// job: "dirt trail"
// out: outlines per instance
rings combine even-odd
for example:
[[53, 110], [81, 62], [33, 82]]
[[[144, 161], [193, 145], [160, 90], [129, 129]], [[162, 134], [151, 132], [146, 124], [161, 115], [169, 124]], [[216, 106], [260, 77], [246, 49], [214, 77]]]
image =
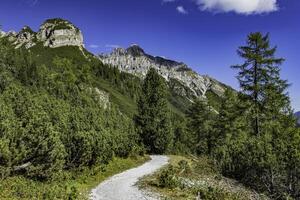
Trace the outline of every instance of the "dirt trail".
[[151, 160], [140, 166], [136, 168], [131, 169], [124, 172], [116, 175], [103, 182], [98, 186], [92, 190], [90, 197], [91, 200], [157, 200], [158, 197], [154, 195], [138, 189], [136, 184], [141, 177], [148, 175], [154, 172], [168, 163], [168, 157], [164, 156], [154, 155], [156, 156], [151, 156]]

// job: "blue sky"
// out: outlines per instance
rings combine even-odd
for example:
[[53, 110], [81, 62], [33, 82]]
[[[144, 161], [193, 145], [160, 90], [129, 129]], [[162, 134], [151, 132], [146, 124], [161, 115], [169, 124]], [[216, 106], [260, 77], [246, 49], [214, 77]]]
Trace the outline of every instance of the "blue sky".
[[59, 17], [68, 19], [82, 30], [86, 47], [94, 53], [109, 52], [115, 46], [126, 47], [133, 43], [138, 44], [146, 50], [149, 54], [162, 56], [184, 62], [201, 74], [207, 74], [237, 89], [238, 84], [235, 78], [236, 72], [229, 66], [242, 62], [236, 53], [237, 47], [245, 43], [245, 39], [248, 33], [258, 31], [265, 33], [269, 32], [272, 44], [278, 46], [277, 56], [287, 58], [282, 68], [282, 77], [289, 80], [292, 85], [289, 90], [294, 110], [300, 110], [300, 4], [300, 0], [75, 0], [1, 0], [0, 9], [0, 23], [4, 31], [13, 30], [19, 31], [24, 25], [28, 25], [37, 31], [40, 24], [47, 18]]

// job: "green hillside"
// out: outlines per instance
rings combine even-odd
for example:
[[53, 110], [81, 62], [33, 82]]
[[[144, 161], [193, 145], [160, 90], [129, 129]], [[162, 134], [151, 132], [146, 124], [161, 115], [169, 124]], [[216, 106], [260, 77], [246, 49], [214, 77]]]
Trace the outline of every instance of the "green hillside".
[[[116, 68], [102, 64], [100, 60], [83, 48], [68, 46], [56, 48], [44, 47], [41, 42], [29, 49], [23, 48], [16, 49], [6, 36], [0, 39], [0, 143], [0, 179], [4, 180], [0, 186], [0, 191], [9, 191], [10, 196], [14, 194], [16, 198], [30, 198], [28, 191], [33, 191], [31, 187], [36, 188], [34, 193], [39, 196], [44, 194], [41, 190], [47, 191], [51, 198], [57, 198], [68, 195], [73, 195], [70, 182], [76, 185], [76, 179], [80, 180], [85, 176], [93, 176], [90, 172], [84, 173], [79, 178], [75, 175], [77, 171], [89, 169], [96, 167], [95, 175], [100, 173], [101, 169], [117, 157], [125, 158], [143, 155], [144, 149], [134, 125], [133, 119], [137, 112], [137, 104], [141, 91], [142, 80], [130, 74], [121, 72]], [[186, 99], [176, 95], [170, 90], [167, 95], [172, 113], [172, 119], [176, 119], [183, 115], [190, 102]], [[52, 189], [55, 183], [62, 186], [60, 190]], [[11, 189], [13, 182], [19, 182], [17, 188]], [[132, 166], [141, 162], [139, 158], [136, 162], [130, 160]], [[0, 197], [6, 198], [5, 193], [0, 193]], [[19, 187], [21, 183], [28, 187]], [[42, 187], [35, 187], [40, 183]], [[128, 167], [124, 166], [117, 171]], [[20, 194], [15, 190], [19, 190]]]
[[[124, 72], [120, 72], [117, 68], [103, 64], [100, 60], [83, 48], [81, 49], [75, 46], [69, 46], [54, 48], [44, 47], [41, 43], [29, 49], [29, 54], [32, 62], [37, 65], [45, 65], [49, 68], [52, 64], [52, 61], [56, 58], [66, 58], [71, 62], [74, 67], [75, 73], [79, 73], [79, 68], [84, 68], [91, 78], [91, 85], [109, 93], [111, 101], [117, 105], [120, 109], [123, 112], [129, 116], [133, 116], [136, 111], [136, 101], [140, 92], [142, 80], [135, 76]], [[174, 92], [174, 85], [178, 84], [183, 87], [178, 81], [174, 83], [177, 80], [172, 80], [170, 84], [168, 97], [170, 106], [174, 113], [182, 116], [192, 102], [188, 99], [193, 99], [194, 97], [191, 93], [188, 97], [179, 95]], [[25, 48], [19, 51], [27, 51]], [[190, 89], [186, 88], [184, 89], [188, 91]]]

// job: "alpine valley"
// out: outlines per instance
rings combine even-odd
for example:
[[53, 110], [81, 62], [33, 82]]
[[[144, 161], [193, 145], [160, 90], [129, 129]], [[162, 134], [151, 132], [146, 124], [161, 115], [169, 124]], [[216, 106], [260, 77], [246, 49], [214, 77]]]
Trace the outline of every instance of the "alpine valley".
[[[230, 87], [206, 75], [200, 75], [194, 71], [184, 63], [166, 59], [161, 57], [153, 56], [146, 53], [142, 48], [137, 45], [133, 45], [126, 49], [120, 48], [114, 49], [112, 53], [108, 54], [94, 55], [88, 52], [84, 47], [83, 35], [80, 29], [67, 20], [61, 19], [47, 19], [40, 27], [39, 32], [34, 32], [30, 27], [26, 26], [18, 33], [11, 31], [7, 33], [1, 31], [1, 37], [6, 37], [13, 44], [15, 49], [24, 49], [31, 53], [32, 57], [36, 62], [41, 63], [46, 60], [50, 60], [56, 56], [64, 56], [71, 59], [79, 60], [82, 62], [95, 62], [113, 70], [117, 70], [126, 77], [129, 82], [133, 79], [137, 81], [144, 79], [150, 68], [154, 68], [168, 82], [169, 90], [169, 102], [176, 113], [180, 113], [185, 112], [190, 104], [196, 98], [200, 98], [209, 101], [213, 109], [217, 111], [219, 104], [226, 89]], [[120, 99], [112, 92], [107, 88], [98, 86], [113, 99], [118, 99], [117, 103], [121, 107], [125, 108], [124, 102]], [[133, 103], [136, 97], [132, 97], [126, 102], [132, 105], [129, 107], [135, 107]], [[121, 92], [123, 96], [129, 96], [127, 92]], [[118, 85], [114, 89], [119, 91]], [[134, 76], [124, 75], [130, 74]], [[135, 111], [132, 108], [132, 113]]]
[[204, 199], [210, 200], [229, 199], [242, 200], [265, 199], [300, 199], [300, 129], [295, 125], [296, 119], [291, 109], [289, 97], [286, 92], [290, 83], [280, 78], [280, 66], [285, 60], [277, 57], [276, 47], [272, 46], [269, 35], [258, 32], [249, 34], [245, 46], [238, 47], [238, 54], [245, 63], [231, 67], [238, 70], [237, 77], [240, 84], [239, 92], [210, 76], [199, 74], [184, 63], [152, 55], [137, 44], [124, 48], [117, 48], [106, 54], [95, 55], [86, 49], [82, 31], [68, 20], [56, 18], [46, 20], [36, 32], [27, 25], [18, 32], [0, 32], [0, 199], [102, 199], [120, 199], [120, 194], [124, 194], [124, 200], [137, 199], [160, 196], [164, 199]]

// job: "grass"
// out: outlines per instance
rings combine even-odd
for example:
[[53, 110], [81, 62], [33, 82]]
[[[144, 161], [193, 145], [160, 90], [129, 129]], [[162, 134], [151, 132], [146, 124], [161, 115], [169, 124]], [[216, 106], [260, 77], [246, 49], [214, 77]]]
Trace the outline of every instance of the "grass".
[[47, 199], [51, 200], [58, 199], [88, 199], [89, 194], [90, 190], [109, 177], [131, 168], [136, 167], [147, 161], [150, 158], [146, 157], [138, 157], [134, 158], [129, 158], [125, 159], [121, 158], [114, 158], [108, 165], [102, 166], [98, 166], [91, 169], [83, 169], [75, 171], [66, 171], [59, 175], [56, 180], [47, 182], [42, 182], [36, 181], [20, 176], [9, 177], [9, 178], [0, 181], [0, 199], [11, 200], [22, 200]]
[[110, 97], [110, 101], [117, 105], [121, 112], [125, 114], [129, 117], [132, 118], [137, 112], [137, 106], [135, 102], [129, 97], [123, 94], [115, 88], [111, 86], [111, 83], [102, 79], [98, 79], [98, 84], [96, 85], [100, 90], [104, 90], [105, 92], [109, 93]]
[[223, 99], [216, 94], [214, 93], [210, 90], [209, 89], [206, 93], [207, 98], [210, 105], [211, 106], [218, 111], [220, 111], [220, 107], [222, 103]]
[[156, 193], [159, 193], [162, 197], [162, 199], [171, 200], [195, 200], [198, 195], [201, 200], [235, 200], [268, 199], [263, 195], [257, 194], [255, 191], [251, 190], [234, 180], [223, 177], [218, 171], [211, 160], [206, 157], [200, 157], [198, 158], [194, 157], [170, 156], [170, 160], [169, 165], [152, 175], [144, 177], [139, 183], [140, 187], [149, 189]]

